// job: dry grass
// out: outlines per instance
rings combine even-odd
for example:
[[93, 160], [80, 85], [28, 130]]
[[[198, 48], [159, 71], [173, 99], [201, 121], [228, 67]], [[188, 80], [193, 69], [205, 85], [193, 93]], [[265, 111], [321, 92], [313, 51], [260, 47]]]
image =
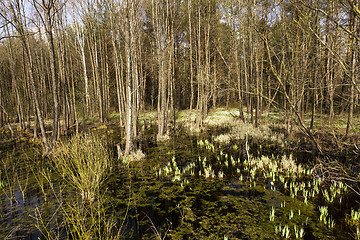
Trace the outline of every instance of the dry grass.
[[137, 151], [133, 151], [129, 156], [125, 157], [122, 158], [122, 160], [124, 164], [128, 164], [132, 162], [140, 161], [146, 158], [145, 154], [139, 149]]
[[285, 137], [283, 134], [275, 133], [271, 130], [270, 125], [264, 124], [260, 126], [257, 128], [253, 126], [253, 125], [249, 123], [244, 123], [239, 121], [235, 124], [231, 125], [230, 135], [235, 139], [244, 139], [247, 137], [246, 136], [259, 140], [263, 140], [271, 142], [281, 146], [284, 146], [285, 142]]
[[214, 139], [214, 141], [220, 144], [229, 144], [231, 139], [231, 136], [228, 134], [223, 134], [216, 136]]
[[170, 138], [171, 137], [167, 134], [165, 135], [157, 135], [157, 139], [156, 137], [157, 142], [164, 142], [169, 140]]
[[231, 139], [238, 140], [243, 140], [248, 137], [258, 140], [262, 140], [269, 141], [278, 145], [284, 146], [285, 142], [284, 143], [285, 135], [273, 132], [270, 127], [272, 125], [264, 123], [258, 127], [254, 127], [251, 123], [246, 123], [238, 120], [233, 117], [231, 111], [230, 113], [225, 111], [220, 111], [218, 114], [216, 113], [204, 121], [208, 126], [213, 127], [219, 126], [229, 128], [229, 133], [220, 135], [214, 138], [215, 142], [226, 144], [230, 142]]
[[[214, 141], [223, 144], [228, 144], [232, 140], [243, 140], [247, 137], [257, 140], [261, 140], [268, 141], [275, 144], [283, 147], [286, 144], [284, 135], [271, 130], [271, 126], [274, 126], [274, 121], [266, 122], [265, 118], [260, 126], [256, 128], [250, 123], [243, 122], [235, 118], [238, 113], [238, 109], [231, 109], [227, 110], [223, 108], [218, 108], [216, 111], [210, 112], [204, 121], [203, 129], [207, 127], [223, 127], [229, 129], [229, 133], [220, 135], [214, 137]], [[202, 129], [195, 123], [195, 113], [194, 111], [190, 119], [192, 120], [188, 121], [189, 117], [189, 110], [178, 112], [178, 121], [183, 123], [190, 133], [195, 134], [199, 133]], [[285, 127], [279, 123], [275, 123], [277, 127]], [[271, 118], [278, 117], [278, 114], [272, 114], [275, 116]]]

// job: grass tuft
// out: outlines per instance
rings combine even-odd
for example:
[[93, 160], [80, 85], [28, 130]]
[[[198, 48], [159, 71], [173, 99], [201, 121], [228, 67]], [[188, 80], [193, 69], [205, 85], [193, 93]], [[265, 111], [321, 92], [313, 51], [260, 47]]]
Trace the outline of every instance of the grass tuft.
[[139, 149], [137, 151], [133, 151], [129, 156], [125, 157], [123, 157], [123, 162], [124, 164], [128, 164], [132, 162], [140, 161], [146, 158], [145, 154]]
[[92, 202], [94, 201], [100, 189], [100, 185], [107, 175], [110, 169], [110, 154], [106, 145], [101, 138], [93, 134], [89, 134], [85, 136], [74, 136], [68, 141], [59, 143], [53, 152], [52, 157], [56, 167], [59, 172], [69, 184], [79, 190], [82, 198], [82, 200]]
[[169, 140], [170, 138], [171, 137], [167, 134], [165, 135], [157, 135], [157, 139], [156, 137], [157, 142], [165, 142]]

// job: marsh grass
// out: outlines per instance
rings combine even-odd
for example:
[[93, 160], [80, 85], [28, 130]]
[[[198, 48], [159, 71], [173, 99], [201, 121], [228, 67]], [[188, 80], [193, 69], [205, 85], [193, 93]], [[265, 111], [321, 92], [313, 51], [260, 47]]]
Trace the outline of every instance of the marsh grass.
[[94, 134], [89, 134], [85, 136], [74, 136], [68, 141], [59, 143], [53, 152], [52, 158], [59, 173], [67, 182], [80, 192], [83, 201], [93, 202], [99, 192], [100, 185], [110, 171], [110, 153], [107, 148], [106, 143], [98, 136]]

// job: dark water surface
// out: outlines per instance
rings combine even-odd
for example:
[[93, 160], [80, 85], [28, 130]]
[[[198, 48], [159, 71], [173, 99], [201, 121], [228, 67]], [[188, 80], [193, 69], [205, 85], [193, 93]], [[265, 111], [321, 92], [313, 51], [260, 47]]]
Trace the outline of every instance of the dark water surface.
[[[248, 157], [244, 142], [240, 141], [220, 146], [212, 143], [212, 137], [218, 133], [213, 130], [193, 137], [183, 131], [166, 142], [157, 142], [150, 136], [138, 144], [146, 155], [146, 160], [131, 163], [128, 165], [114, 159], [114, 165], [108, 178], [104, 182], [100, 192], [106, 200], [106, 217], [111, 218], [121, 230], [122, 239], [282, 239], [287, 236], [292, 239], [301, 236], [305, 239], [353, 239], [356, 229], [345, 224], [345, 213], [349, 214], [356, 201], [346, 192], [336, 196], [333, 203], [327, 203], [321, 193], [329, 186], [323, 183], [318, 194], [305, 200], [305, 191], [310, 191], [317, 180], [305, 174], [296, 177], [275, 171], [273, 176], [268, 175], [272, 170], [255, 169], [248, 161]], [[44, 239], [40, 231], [44, 234], [41, 218], [53, 238], [66, 239], [66, 228], [62, 223], [63, 216], [59, 210], [59, 204], [67, 205], [79, 198], [79, 193], [66, 186], [54, 170], [50, 160], [41, 158], [40, 150], [34, 143], [24, 140], [19, 143], [4, 141], [0, 143], [1, 170], [0, 207], [0, 239]], [[281, 161], [283, 150], [270, 143], [259, 148], [259, 143], [250, 143], [249, 158], [260, 158], [265, 155], [274, 162]], [[106, 130], [100, 132], [110, 143], [110, 147], [119, 140], [117, 136], [118, 129]], [[328, 206], [328, 215], [326, 224], [320, 218], [319, 206]], [[292, 196], [291, 184], [302, 185], [297, 196]], [[335, 226], [328, 226], [332, 220]]]

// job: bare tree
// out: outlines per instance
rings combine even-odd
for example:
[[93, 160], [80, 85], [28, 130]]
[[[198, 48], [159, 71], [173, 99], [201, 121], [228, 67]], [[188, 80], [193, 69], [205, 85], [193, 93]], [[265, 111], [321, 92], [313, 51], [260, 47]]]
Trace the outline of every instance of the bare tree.
[[134, 1], [127, 0], [123, 2], [124, 18], [123, 30], [125, 46], [126, 72], [126, 81], [125, 85], [126, 91], [126, 101], [125, 108], [126, 112], [125, 125], [126, 144], [125, 149], [125, 155], [129, 154], [133, 147], [133, 142], [137, 135], [137, 126], [138, 106], [137, 102], [138, 100], [139, 84], [137, 51], [138, 49], [136, 45], [137, 43], [137, 38], [140, 34], [140, 25], [141, 13], [140, 15], [142, 0]]
[[58, 139], [60, 134], [59, 132], [60, 110], [59, 98], [58, 81], [58, 67], [56, 59], [57, 59], [56, 55], [54, 39], [54, 28], [56, 23], [55, 16], [59, 11], [56, 7], [57, 5], [56, 0], [42, 0], [40, 2], [33, 0], [33, 5], [37, 12], [45, 29], [50, 57], [50, 65], [51, 77], [53, 100], [54, 104], [53, 109], [54, 107], [53, 120], [53, 125], [52, 144], [54, 145]]
[[19, 0], [11, 1], [12, 0], [7, 0], [7, 4], [4, 2], [2, 2], [3, 9], [9, 11], [11, 15], [11, 19], [8, 19], [4, 12], [0, 15], [13, 25], [16, 30], [23, 45], [25, 53], [26, 59], [26, 63], [27, 70], [29, 74], [30, 87], [36, 111], [37, 118], [40, 126], [45, 153], [48, 153], [50, 149], [48, 143], [46, 135], [45, 127], [39, 102], [37, 90], [35, 84], [33, 72], [33, 64], [30, 45], [28, 37], [28, 33], [26, 30], [26, 24], [24, 19], [23, 10], [24, 3]]

